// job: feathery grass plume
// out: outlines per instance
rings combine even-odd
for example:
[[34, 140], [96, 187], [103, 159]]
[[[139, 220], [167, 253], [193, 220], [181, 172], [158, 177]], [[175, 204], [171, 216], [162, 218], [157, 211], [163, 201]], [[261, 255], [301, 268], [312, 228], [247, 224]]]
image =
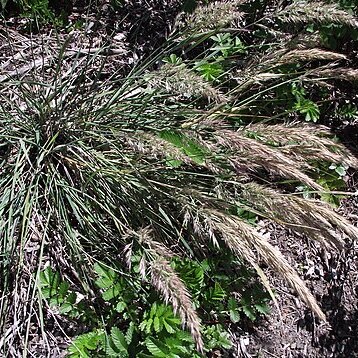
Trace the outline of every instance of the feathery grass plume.
[[152, 255], [157, 256], [159, 256], [169, 260], [170, 259], [174, 256], [174, 253], [164, 245], [164, 244], [153, 239], [153, 233], [149, 226], [140, 230], [136, 233], [134, 233], [139, 239], [139, 243], [147, 245]]
[[287, 43], [287, 47], [290, 49], [295, 50], [293, 49], [300, 50], [307, 50], [307, 49], [320, 47], [322, 43], [322, 39], [320, 34], [317, 30], [313, 33], [307, 34], [308, 33], [300, 34], [299, 34], [292, 39]]
[[239, 6], [248, 0], [224, 0], [222, 1], [213, 1], [206, 5], [199, 5], [194, 11], [194, 12], [184, 17], [180, 17], [177, 19], [175, 27], [183, 30], [185, 36], [196, 35], [216, 30], [227, 27], [239, 27], [239, 24], [245, 14], [237, 9]]
[[308, 289], [303, 281], [279, 251], [268, 242], [261, 235], [256, 232], [252, 226], [236, 217], [228, 215], [216, 210], [208, 209], [204, 213], [208, 215], [205, 220], [211, 226], [213, 231], [217, 231], [229, 249], [236, 254], [249, 262], [254, 268], [257, 267], [258, 259], [254, 253], [255, 249], [259, 255], [264, 260], [266, 264], [279, 274], [289, 283], [299, 296], [316, 315], [320, 319], [325, 320], [325, 316], [313, 296]]
[[201, 76], [197, 74], [183, 64], [164, 64], [159, 70], [150, 74], [149, 85], [152, 87], [159, 89], [163, 89], [170, 94], [172, 94], [188, 98], [194, 97], [201, 98], [205, 98], [219, 102], [228, 102], [226, 96], [208, 82]]
[[[284, 73], [275, 73], [271, 72], [276, 68], [283, 65], [292, 63], [312, 61], [315, 60], [325, 60], [334, 61], [346, 59], [345, 55], [335, 52], [323, 50], [318, 48], [304, 49], [295, 49], [287, 52], [286, 48], [281, 48], [263, 55], [261, 58], [254, 59], [248, 67], [242, 70], [241, 69], [236, 72], [233, 78], [240, 84], [232, 91], [237, 95], [244, 92], [254, 85], [257, 84], [261, 85], [262, 83], [288, 76]], [[289, 46], [290, 42], [285, 45]]]
[[348, 58], [344, 55], [339, 53], [321, 49], [317, 47], [320, 43], [319, 40], [320, 38], [318, 33], [314, 35], [288, 36], [288, 39], [282, 36], [277, 38], [280, 44], [269, 51], [261, 54], [261, 56], [253, 57], [246, 68], [238, 70], [235, 76], [235, 78], [240, 85], [235, 89], [235, 93], [242, 92], [252, 85], [264, 81], [268, 81], [272, 79], [276, 79], [285, 75], [284, 73], [272, 73], [271, 71], [275, 68], [285, 64], [316, 60], [326, 60], [333, 61], [342, 60]]
[[[173, 307], [174, 313], [178, 313], [184, 325], [188, 327], [194, 341], [199, 352], [203, 352], [204, 345], [201, 332], [200, 320], [193, 306], [190, 293], [185, 285], [170, 264], [169, 259], [175, 255], [161, 243], [154, 240], [151, 236], [152, 234], [148, 228], [138, 232], [139, 240], [142, 244], [148, 245], [150, 252], [148, 262], [152, 284], [163, 296], [166, 303], [170, 302]], [[143, 278], [146, 278], [146, 274], [142, 272]]]
[[358, 69], [350, 68], [331, 68], [327, 69], [321, 69], [313, 70], [309, 72], [309, 75], [313, 75], [317, 76], [321, 78], [335, 79], [349, 81], [353, 82], [358, 81]]
[[289, 51], [288, 52], [286, 48], [282, 49], [278, 49], [274, 52], [262, 57], [253, 67], [251, 70], [253, 79], [253, 83], [259, 80], [268, 80], [272, 78], [277, 78], [279, 74], [269, 73], [265, 73], [265, 71], [271, 70], [276, 67], [291, 63], [304, 62], [316, 60], [328, 60], [333, 61], [346, 59], [347, 57], [345, 55], [335, 52], [324, 50], [318, 48], [302, 49], [294, 49]]
[[346, 11], [338, 7], [337, 4], [330, 4], [319, 1], [315, 2], [301, 1], [294, 1], [276, 14], [279, 19], [284, 22], [299, 23], [297, 24], [310, 22], [321, 23], [331, 23], [342, 24], [354, 27], [358, 27], [358, 19]]
[[326, 60], [339, 60], [346, 59], [346, 56], [342, 54], [330, 51], [323, 50], [318, 48], [311, 48], [313, 49], [294, 50], [287, 52], [282, 56], [281, 56], [279, 60], [279, 64], [283, 64], [294, 63], [298, 61]]
[[151, 159], [159, 159], [163, 160], [168, 159], [173, 159], [181, 161], [188, 165], [195, 165], [195, 163], [189, 156], [185, 155], [181, 149], [162, 139], [157, 135], [150, 133], [141, 133], [125, 138], [126, 144], [131, 148], [139, 153], [146, 155]]
[[255, 209], [265, 213], [266, 216], [283, 225], [291, 228], [295, 231], [304, 233], [309, 237], [316, 239], [325, 245], [340, 248], [344, 245], [341, 237], [337, 234], [336, 229], [343, 232], [352, 239], [358, 239], [358, 229], [334, 211], [326, 204], [316, 200], [304, 199], [296, 195], [291, 195], [283, 194], [273, 190], [254, 183], [250, 183], [243, 186], [242, 197]]
[[358, 161], [350, 151], [341, 144], [331, 139], [332, 134], [329, 130], [329, 128], [324, 126], [295, 123], [287, 125], [280, 124], [272, 125], [267, 125], [260, 123], [256, 123], [248, 126], [242, 129], [243, 132], [247, 131], [255, 133], [258, 139], [267, 143], [273, 142], [278, 146], [282, 152], [299, 160], [303, 163], [309, 160], [315, 160], [320, 159], [337, 163], [342, 163], [353, 168], [358, 168]]
[[[124, 139], [128, 146], [140, 154], [146, 155], [146, 159], [157, 160], [161, 160], [164, 168], [172, 165], [179, 165], [183, 163], [188, 166], [195, 167], [199, 165], [208, 169], [211, 173], [215, 173], [217, 174], [222, 172], [222, 168], [214, 161], [208, 153], [203, 153], [199, 148], [195, 146], [194, 142], [190, 142], [191, 138], [181, 134], [182, 132], [173, 133], [174, 139], [181, 138], [182, 142], [181, 141], [175, 144], [161, 138], [160, 138], [159, 134], [147, 133], [137, 133]], [[187, 151], [184, 150], [183, 145], [187, 139]], [[179, 161], [175, 164], [172, 160]], [[198, 144], [202, 143], [198, 139]], [[193, 138], [197, 139], [194, 135]]]
[[293, 178], [307, 185], [312, 188], [319, 190], [323, 190], [323, 188], [301, 170], [300, 163], [293, 160], [285, 155], [277, 148], [273, 148], [252, 138], [249, 138], [243, 135], [238, 131], [223, 130], [214, 132], [214, 137], [218, 145], [228, 149], [230, 153], [229, 159], [233, 166], [235, 168], [239, 169], [245, 167], [251, 171], [255, 166], [258, 167], [264, 168], [269, 172], [287, 178]]
[[158, 257], [157, 260], [152, 261], [150, 265], [151, 281], [154, 287], [163, 294], [166, 302], [171, 302], [175, 313], [178, 313], [182, 321], [189, 329], [199, 352], [203, 352], [204, 342], [203, 344], [200, 328], [200, 320], [193, 306], [189, 292], [183, 282], [171, 267], [168, 260]]

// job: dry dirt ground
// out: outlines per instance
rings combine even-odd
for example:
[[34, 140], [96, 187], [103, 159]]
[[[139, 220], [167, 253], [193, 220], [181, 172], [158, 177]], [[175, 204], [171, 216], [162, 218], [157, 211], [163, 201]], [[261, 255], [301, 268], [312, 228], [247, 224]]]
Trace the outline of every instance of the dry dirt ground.
[[[240, 356], [266, 357], [358, 357], [358, 268], [357, 253], [358, 243], [347, 240], [345, 249], [338, 253], [326, 252], [318, 245], [279, 228], [264, 226], [263, 231], [270, 230], [271, 239], [282, 251], [292, 264], [305, 279], [308, 286], [312, 291], [326, 314], [327, 322], [317, 322], [314, 317], [286, 287], [281, 280], [274, 279], [274, 285], [278, 294], [279, 310], [273, 306], [271, 315], [263, 320], [250, 331], [246, 354]], [[353, 221], [357, 223], [358, 198], [354, 197], [346, 200], [341, 207]]]
[[[318, 322], [281, 280], [269, 273], [278, 296], [278, 309], [273, 305], [271, 315], [250, 326], [239, 326], [232, 330], [232, 336], [235, 342], [235, 348], [230, 355], [236, 357], [358, 357], [358, 269], [357, 252], [358, 244], [347, 240], [345, 249], [337, 253], [326, 252], [314, 243], [263, 221], [261, 225], [261, 232], [270, 236], [273, 243], [279, 247], [290, 262], [302, 275], [321, 305], [327, 317], [327, 323]], [[149, 53], [164, 40], [170, 29], [169, 25], [179, 10], [179, 1], [146, 1], [143, 7], [143, 1], [129, 1], [122, 11], [113, 12], [104, 2], [97, 12], [90, 12], [87, 16], [87, 27], [81, 31], [75, 31], [65, 59], [70, 63], [71, 55], [71, 47], [75, 51], [79, 44], [84, 48], [92, 48], [108, 44], [107, 64], [104, 72], [109, 76], [120, 67], [124, 70]], [[58, 51], [56, 41], [52, 40], [51, 30], [44, 28], [43, 34], [29, 34], [23, 21], [11, 17], [8, 22], [0, 26], [0, 84], [10, 75], [22, 77], [36, 70], [36, 54], [42, 54], [44, 39], [48, 50], [48, 60], [51, 61], [51, 53]], [[345, 216], [358, 226], [358, 197], [353, 196], [344, 200], [340, 209]], [[52, 343], [54, 345], [52, 358], [62, 356], [66, 345], [60, 332], [54, 332]], [[72, 9], [71, 21], [76, 22], [83, 9], [78, 1], [76, 6]], [[42, 356], [40, 348], [43, 344], [40, 337], [33, 336], [32, 345], [37, 348], [38, 357]], [[358, 190], [353, 173], [349, 180], [351, 191]], [[31, 46], [34, 50], [30, 52], [25, 51]]]

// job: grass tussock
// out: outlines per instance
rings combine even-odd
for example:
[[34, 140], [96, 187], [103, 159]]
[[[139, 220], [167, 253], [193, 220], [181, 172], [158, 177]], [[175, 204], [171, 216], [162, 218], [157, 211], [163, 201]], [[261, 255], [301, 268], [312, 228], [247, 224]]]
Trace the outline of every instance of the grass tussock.
[[[199, 314], [194, 308], [190, 291], [170, 263], [174, 257], [198, 259], [227, 248], [258, 270], [262, 261], [287, 281], [305, 303], [323, 320], [325, 315], [303, 281], [279, 251], [258, 233], [255, 227], [234, 212], [240, 207], [320, 242], [329, 250], [342, 248], [345, 236], [358, 239], [358, 230], [326, 204], [291, 194], [294, 188], [303, 184], [317, 191], [325, 190], [313, 175], [316, 161], [341, 164], [354, 168], [358, 167], [357, 159], [324, 126], [298, 122], [299, 116], [311, 103], [302, 84], [312, 74], [321, 78], [357, 80], [357, 69], [340, 67], [322, 68], [320, 61], [341, 61], [346, 55], [322, 49], [291, 46], [296, 35], [281, 27], [282, 22], [329, 22], [357, 26], [356, 18], [332, 4], [297, 2], [267, 15], [272, 22], [266, 23], [265, 13], [255, 22], [245, 20], [244, 1], [222, 1], [200, 6], [177, 24], [163, 51], [137, 65], [126, 76], [103, 76], [101, 64], [105, 59], [99, 50], [86, 55], [86, 63], [79, 61], [84, 51], [80, 50], [61, 66], [69, 42], [60, 45], [55, 62], [42, 62], [41, 72], [30, 67], [22, 73], [7, 74], [0, 96], [0, 251], [3, 258], [0, 262], [0, 323], [2, 348], [12, 346], [26, 351], [32, 324], [45, 327], [37, 278], [47, 259], [60, 266], [65, 261], [84, 295], [93, 295], [93, 262], [101, 261], [120, 272], [131, 271], [131, 264], [137, 254], [141, 256], [139, 272], [179, 315], [191, 334], [199, 351], [204, 349]], [[254, 46], [242, 48], [238, 45], [227, 55], [228, 45], [206, 49], [211, 43], [194, 42], [195, 35], [231, 30], [245, 26], [272, 27], [267, 33], [270, 43], [262, 45], [260, 38]], [[210, 81], [199, 75], [197, 58], [191, 58], [193, 47], [208, 61], [205, 70], [222, 66], [221, 76]], [[175, 51], [183, 53], [184, 65], [167, 64], [154, 68]], [[276, 100], [278, 88], [283, 90], [285, 104]], [[291, 184], [284, 190], [277, 190], [287, 178]], [[286, 97], [295, 103], [292, 108], [286, 108]], [[286, 66], [293, 63], [300, 67], [291, 72]], [[206, 54], [222, 51], [220, 57]], [[54, 76], [46, 76], [49, 65]]]

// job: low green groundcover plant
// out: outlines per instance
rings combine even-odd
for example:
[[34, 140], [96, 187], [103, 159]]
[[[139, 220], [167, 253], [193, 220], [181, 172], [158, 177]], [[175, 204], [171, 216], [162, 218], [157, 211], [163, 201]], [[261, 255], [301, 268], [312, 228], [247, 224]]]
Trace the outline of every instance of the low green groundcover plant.
[[[132, 278], [130, 282], [112, 269], [97, 263], [93, 267], [96, 279], [95, 284], [98, 298], [92, 302], [71, 288], [69, 283], [61, 278], [59, 273], [48, 266], [40, 274], [40, 286], [41, 294], [51, 309], [58, 311], [59, 315], [64, 316], [86, 325], [91, 330], [76, 337], [68, 348], [68, 357], [106, 356], [113, 357], [144, 357], [148, 356], [161, 357], [198, 357], [202, 356], [196, 351], [195, 343], [189, 332], [183, 331], [181, 319], [175, 315], [171, 306], [160, 302], [160, 297], [151, 292], [150, 285], [142, 283], [139, 275], [140, 265], [139, 257], [134, 257], [133, 262]], [[235, 265], [242, 268], [234, 275], [230, 267], [236, 262], [231, 253], [221, 256], [198, 263], [188, 260], [174, 260], [171, 266], [175, 268], [190, 290], [195, 307], [202, 310], [202, 316], [207, 322], [202, 332], [205, 344], [205, 351], [224, 348], [229, 349], [232, 345], [229, 334], [224, 327], [227, 320], [236, 323], [245, 318], [255, 322], [258, 316], [269, 312], [269, 296], [254, 278], [253, 272], [248, 271], [241, 263]], [[239, 299], [232, 293], [238, 290], [242, 293]], [[214, 321], [209, 312], [215, 310], [216, 316]], [[100, 308], [100, 316], [96, 311], [96, 306]]]
[[330, 24], [356, 30], [358, 23], [353, 14], [335, 3], [295, 1], [285, 7], [279, 2], [231, 0], [202, 3], [178, 17], [164, 47], [136, 64], [127, 75], [102, 73], [105, 46], [92, 52], [79, 50], [70, 66], [65, 67], [71, 38], [60, 37], [61, 45], [55, 61], [43, 61], [32, 75], [2, 79], [3, 89], [0, 94], [0, 247], [1, 257], [0, 306], [1, 350], [29, 355], [35, 351], [31, 338], [35, 331], [50, 347], [49, 322], [70, 321], [83, 328], [71, 342], [67, 351], [70, 357], [112, 356], [117, 357], [199, 357], [210, 351], [230, 349], [229, 326], [252, 321], [267, 313], [270, 299], [277, 303], [263, 268], [268, 268], [282, 276], [318, 318], [324, 320], [325, 315], [299, 275], [275, 246], [258, 231], [257, 221], [265, 219], [319, 242], [328, 250], [343, 248], [345, 237], [358, 238], [358, 229], [334, 210], [345, 190], [345, 177], [350, 168], [358, 168], [358, 161], [322, 123], [328, 118], [350, 120], [356, 116], [353, 95], [344, 81], [357, 82], [358, 70], [347, 66], [347, 55], [333, 51], [321, 42], [321, 32]]

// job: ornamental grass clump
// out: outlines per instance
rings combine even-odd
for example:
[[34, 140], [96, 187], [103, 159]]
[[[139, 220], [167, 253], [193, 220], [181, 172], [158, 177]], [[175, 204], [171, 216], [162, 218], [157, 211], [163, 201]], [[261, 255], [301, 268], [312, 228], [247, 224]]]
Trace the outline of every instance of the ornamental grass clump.
[[[68, 42], [64, 42], [54, 62], [44, 62], [42, 70], [29, 67], [27, 72], [4, 78], [0, 98], [0, 246], [1, 256], [0, 306], [1, 350], [6, 351], [10, 346], [14, 355], [32, 350], [29, 344], [34, 326], [41, 327], [46, 337], [43, 297], [39, 288], [39, 275], [46, 261], [50, 261], [71, 278], [89, 300], [95, 299], [93, 264], [100, 262], [110, 267], [130, 282], [136, 274], [168, 303], [180, 317], [200, 352], [205, 350], [199, 309], [194, 308], [191, 292], [171, 263], [176, 258], [199, 260], [227, 249], [255, 269], [269, 290], [267, 278], [259, 266], [263, 263], [282, 276], [320, 320], [326, 318], [314, 296], [280, 251], [258, 232], [257, 228], [238, 214], [239, 207], [322, 243], [329, 250], [343, 247], [346, 237], [358, 239], [358, 229], [315, 196], [307, 200], [295, 190], [300, 184], [310, 188], [313, 194], [326, 189], [315, 178], [317, 162], [343, 164], [357, 169], [358, 162], [351, 152], [338, 142], [326, 126], [303, 123], [299, 112], [294, 110], [308, 95], [303, 86], [316, 90], [309, 78], [314, 73], [325, 81], [341, 78], [346, 70], [350, 81], [356, 80], [355, 69], [341, 67], [325, 70], [326, 60], [335, 63], [346, 59], [344, 55], [321, 49], [291, 49], [292, 41], [296, 34], [281, 26], [283, 21], [293, 21], [304, 12], [300, 22], [318, 20], [321, 12], [307, 10], [314, 5], [301, 2], [274, 13], [268, 8], [269, 22], [263, 13], [257, 22], [240, 21], [249, 4], [241, 1], [224, 1], [197, 8], [186, 20], [189, 27], [173, 33], [163, 51], [122, 77], [120, 72], [102, 80], [101, 68], [93, 65], [104, 60], [100, 51], [89, 53], [85, 62], [77, 61], [84, 51], [69, 59], [63, 58]], [[244, 51], [225, 58], [209, 56], [210, 37], [193, 43], [193, 33], [231, 31], [254, 27], [260, 22], [275, 29], [275, 38], [262, 45], [262, 37]], [[222, 60], [225, 71], [222, 80], [209, 82], [200, 76], [196, 66], [197, 56], [209, 62]], [[331, 5], [324, 20], [356, 26], [356, 19]], [[184, 65], [160, 65], [170, 52], [183, 53]], [[276, 101], [277, 89], [284, 89], [284, 101]], [[138, 272], [131, 270], [134, 260], [140, 261]], [[298, 103], [287, 109], [287, 98]], [[196, 48], [195, 58], [191, 58], [192, 48]], [[297, 62], [297, 68], [286, 67]], [[222, 50], [215, 45], [213, 52]]]

